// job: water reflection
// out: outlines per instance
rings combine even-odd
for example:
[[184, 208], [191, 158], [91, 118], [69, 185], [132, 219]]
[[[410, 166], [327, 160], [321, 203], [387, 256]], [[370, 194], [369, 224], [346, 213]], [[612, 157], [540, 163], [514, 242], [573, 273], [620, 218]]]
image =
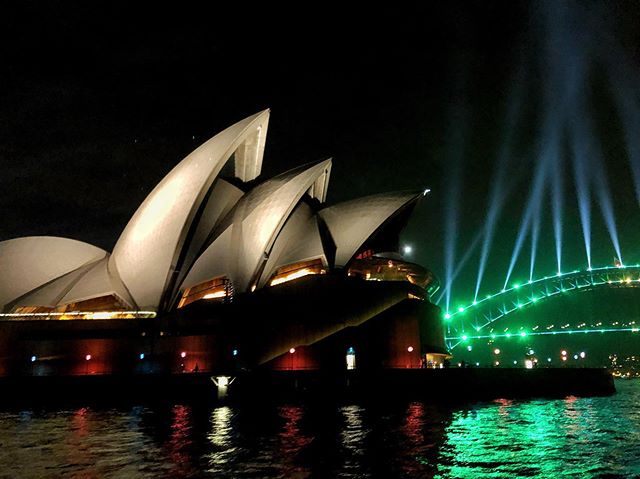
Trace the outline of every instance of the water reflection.
[[312, 440], [312, 437], [306, 435], [302, 428], [302, 423], [305, 413], [305, 409], [301, 406], [285, 406], [278, 409], [279, 415], [285, 421], [278, 435], [278, 455], [283, 462], [283, 469], [290, 474], [294, 474], [300, 477], [304, 477], [308, 471], [303, 465], [304, 461], [300, 456], [303, 451], [307, 448]]
[[568, 398], [555, 400], [509, 401], [503, 400], [453, 408], [416, 402], [389, 404], [336, 404], [243, 406], [173, 405], [119, 409], [86, 408], [50, 411], [0, 412], [0, 477], [145, 478], [235, 477], [296, 478], [409, 477], [466, 478], [523, 477], [640, 477], [640, 382], [619, 384], [620, 394], [606, 398]]
[[[640, 473], [640, 464], [631, 461], [632, 456], [636, 462], [640, 457], [636, 449], [640, 441], [640, 415], [624, 392], [611, 398], [578, 398], [570, 397], [563, 400], [540, 400], [521, 402], [508, 402], [502, 401], [480, 406], [470, 411], [459, 411], [454, 414], [452, 424], [446, 429], [446, 441], [442, 449], [438, 477], [476, 478], [481, 477], [596, 477], [610, 470], [613, 475], [625, 470], [624, 477], [633, 477]], [[627, 442], [621, 443], [609, 433], [614, 431], [606, 428], [616, 422], [617, 413], [630, 420], [623, 428], [631, 434]], [[611, 461], [623, 449], [629, 450], [627, 455], [621, 462]], [[640, 396], [640, 389], [637, 384], [634, 394]]]
[[234, 456], [236, 453], [236, 448], [233, 442], [233, 437], [231, 425], [232, 413], [230, 408], [228, 406], [215, 408], [212, 413], [210, 421], [211, 423], [211, 432], [207, 435], [207, 439], [213, 447], [213, 451], [208, 455], [207, 460], [209, 468], [208, 472], [218, 472], [220, 466], [233, 462]]
[[191, 463], [191, 457], [190, 450], [193, 442], [192, 433], [192, 428], [191, 407], [183, 405], [177, 405], [172, 408], [171, 432], [166, 447], [172, 466], [170, 473], [174, 477], [187, 477], [196, 470]]
[[370, 473], [370, 465], [364, 456], [367, 450], [366, 443], [367, 437], [370, 431], [365, 425], [363, 420], [364, 408], [358, 405], [351, 405], [340, 408], [340, 412], [342, 416], [343, 422], [340, 433], [340, 441], [342, 461], [342, 467], [338, 469], [338, 476], [348, 476], [352, 474], [366, 474]]
[[[398, 441], [402, 448], [394, 454], [394, 462], [398, 463], [398, 468], [401, 475], [408, 477], [432, 477], [435, 471], [434, 465], [438, 447], [442, 443], [441, 422], [445, 417], [441, 413], [441, 409], [418, 402], [408, 404], [404, 417], [401, 433]], [[429, 427], [436, 425], [438, 427]]]

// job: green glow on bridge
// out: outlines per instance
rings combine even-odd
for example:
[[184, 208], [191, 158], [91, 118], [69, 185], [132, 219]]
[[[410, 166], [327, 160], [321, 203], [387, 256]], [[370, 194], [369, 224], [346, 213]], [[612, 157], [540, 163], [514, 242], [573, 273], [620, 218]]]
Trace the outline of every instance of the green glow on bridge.
[[[533, 336], [538, 336], [562, 334], [568, 334], [581, 333], [585, 334], [592, 333], [619, 332], [629, 332], [636, 333], [640, 331], [640, 328], [604, 328], [600, 329], [572, 330], [554, 331], [532, 332], [520, 332], [520, 337]], [[449, 340], [477, 340], [488, 339], [509, 338], [513, 337], [511, 333], [497, 334], [493, 333], [489, 335], [482, 335], [470, 336], [464, 335], [460, 337], [455, 337], [457, 336], [446, 338]]]
[[625, 284], [640, 283], [640, 272], [637, 278], [633, 278], [629, 275], [625, 275], [622, 279], [610, 279], [600, 282], [592, 279], [599, 274], [619, 273], [622, 270], [626, 270], [631, 267], [639, 268], [640, 265], [630, 266], [626, 265], [610, 266], [598, 268], [590, 268], [584, 271], [575, 270], [570, 272], [559, 272], [553, 276], [547, 276], [534, 280], [529, 280], [524, 286], [519, 283], [515, 283], [512, 288], [504, 289], [495, 294], [487, 294], [485, 298], [480, 300], [474, 300], [466, 306], [459, 306], [456, 311], [451, 313], [447, 312], [443, 317], [448, 320], [469, 310], [482, 307], [492, 300], [499, 300], [508, 293], [522, 289], [526, 286], [528, 289], [540, 285], [544, 282], [550, 280], [554, 282], [566, 277], [583, 275], [588, 276], [593, 280], [584, 285], [578, 284], [567, 287], [562, 283], [556, 291], [540, 292], [541, 296], [537, 296], [533, 295], [527, 302], [517, 302], [512, 310], [506, 310], [500, 317], [531, 304], [559, 293], [565, 293], [572, 290], [587, 287], [598, 286], [604, 284]]

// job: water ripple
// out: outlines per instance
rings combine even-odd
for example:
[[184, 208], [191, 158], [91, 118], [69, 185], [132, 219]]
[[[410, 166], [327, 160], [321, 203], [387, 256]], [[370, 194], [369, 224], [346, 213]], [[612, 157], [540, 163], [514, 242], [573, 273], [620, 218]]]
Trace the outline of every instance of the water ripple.
[[198, 478], [202, 477], [275, 478], [335, 477], [340, 478], [385, 477], [488, 478], [536, 478], [565, 477], [588, 478], [640, 477], [640, 382], [618, 382], [619, 393], [612, 397], [521, 401], [499, 400], [456, 409], [416, 402], [381, 405], [352, 404], [340, 406], [328, 404], [239, 407], [214, 407], [183, 404], [123, 409], [24, 410], [0, 412], [0, 478]]

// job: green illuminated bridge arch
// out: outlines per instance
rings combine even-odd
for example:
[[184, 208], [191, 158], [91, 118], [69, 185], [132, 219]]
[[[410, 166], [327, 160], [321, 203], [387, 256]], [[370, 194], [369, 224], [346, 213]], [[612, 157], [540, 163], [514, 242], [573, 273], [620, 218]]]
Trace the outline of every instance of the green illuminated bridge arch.
[[623, 331], [638, 332], [639, 328], [635, 323], [619, 323], [605, 327], [582, 324], [575, 329], [568, 329], [568, 325], [549, 326], [543, 330], [527, 331], [522, 329], [516, 330], [494, 331], [491, 327], [496, 321], [545, 301], [567, 294], [579, 291], [587, 291], [599, 288], [640, 288], [640, 265], [628, 266], [594, 268], [583, 271], [578, 270], [546, 277], [520, 284], [515, 284], [509, 288], [466, 305], [460, 305], [454, 310], [444, 314], [446, 329], [446, 343], [450, 350], [469, 339], [491, 339], [518, 336], [528, 336], [599, 332]]

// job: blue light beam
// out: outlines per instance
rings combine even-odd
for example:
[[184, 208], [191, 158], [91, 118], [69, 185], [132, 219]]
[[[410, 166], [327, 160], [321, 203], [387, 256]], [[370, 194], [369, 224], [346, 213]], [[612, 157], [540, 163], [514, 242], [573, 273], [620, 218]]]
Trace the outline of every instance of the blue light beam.
[[540, 208], [545, 188], [545, 182], [547, 171], [547, 163], [543, 161], [536, 164], [536, 168], [531, 188], [525, 209], [518, 231], [516, 240], [510, 261], [503, 288], [507, 287], [512, 273], [525, 241], [528, 232], [530, 228], [534, 212]]
[[572, 162], [574, 181], [578, 203], [584, 244], [588, 267], [592, 268], [591, 257], [591, 215], [590, 184], [588, 180], [588, 174], [586, 165], [588, 157], [588, 153], [587, 144], [580, 139], [585, 137], [584, 133], [579, 133], [583, 127], [581, 118], [578, 116], [574, 116], [574, 124], [572, 129], [571, 136]]
[[523, 86], [522, 76], [522, 70], [520, 70], [515, 86], [509, 97], [504, 138], [500, 145], [497, 163], [493, 175], [493, 180], [491, 185], [488, 209], [484, 225], [483, 240], [479, 263], [474, 296], [474, 302], [478, 296], [495, 232], [497, 221], [502, 210], [508, 191], [505, 184], [508, 162], [511, 154], [513, 139], [521, 107], [522, 90]]
[[445, 295], [445, 309], [449, 311], [451, 295], [451, 288], [454, 278], [454, 271], [455, 257], [458, 235], [458, 225], [460, 221], [459, 208], [459, 202], [461, 195], [463, 167], [462, 167], [468, 124], [468, 114], [465, 101], [465, 82], [459, 76], [456, 88], [456, 100], [452, 106], [449, 119], [449, 142], [451, 149], [449, 174], [447, 178], [447, 184], [445, 204], [443, 211], [445, 216], [444, 221], [444, 253], [445, 287], [443, 291]]

